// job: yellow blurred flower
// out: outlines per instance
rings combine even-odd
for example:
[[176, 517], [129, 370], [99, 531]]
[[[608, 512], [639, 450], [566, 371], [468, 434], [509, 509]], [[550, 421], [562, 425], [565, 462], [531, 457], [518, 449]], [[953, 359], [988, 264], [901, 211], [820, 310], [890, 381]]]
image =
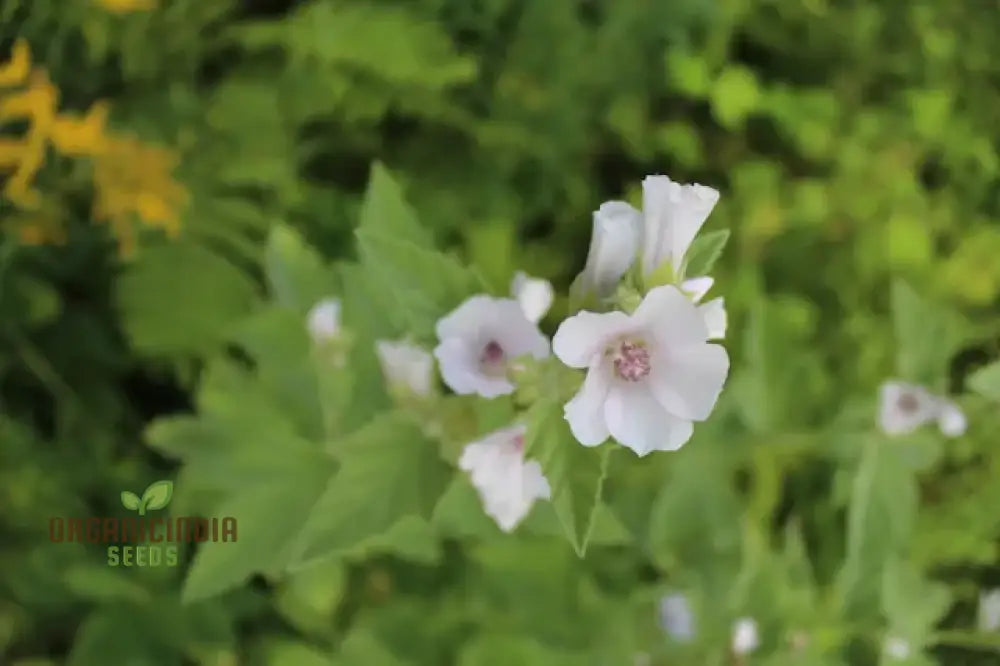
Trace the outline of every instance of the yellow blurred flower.
[[96, 3], [105, 10], [114, 13], [121, 14], [139, 11], [146, 11], [158, 8], [156, 0], [96, 0]]
[[[31, 54], [26, 42], [18, 39], [9, 62], [0, 64], [0, 87], [20, 87], [5, 93], [0, 90], [0, 125], [10, 121], [28, 121], [28, 131], [21, 137], [0, 137], [0, 171], [12, 171], [4, 186], [3, 195], [23, 211], [35, 216], [16, 226], [16, 232], [23, 242], [34, 244], [61, 240], [60, 216], [42, 215], [43, 200], [39, 192], [32, 187], [34, 178], [44, 163], [49, 143], [63, 156], [88, 158], [93, 161], [95, 190], [94, 215], [96, 219], [109, 224], [123, 254], [129, 255], [135, 248], [135, 224], [161, 229], [175, 237], [180, 230], [180, 210], [187, 200], [187, 191], [171, 177], [178, 158], [169, 150], [143, 144], [134, 138], [107, 132], [108, 105], [97, 101], [83, 116], [58, 113], [59, 92], [43, 69], [31, 69]], [[117, 7], [150, 8], [152, 3], [121, 0], [103, 0], [105, 4]]]
[[163, 229], [172, 238], [180, 232], [180, 209], [189, 199], [186, 190], [172, 179], [172, 171], [176, 165], [177, 157], [166, 149], [146, 145], [131, 137], [109, 137], [104, 148], [95, 158], [94, 178], [96, 193], [94, 215], [97, 220], [110, 223], [113, 231], [120, 241], [123, 254], [130, 255], [134, 249], [133, 220], [137, 218], [144, 226]]

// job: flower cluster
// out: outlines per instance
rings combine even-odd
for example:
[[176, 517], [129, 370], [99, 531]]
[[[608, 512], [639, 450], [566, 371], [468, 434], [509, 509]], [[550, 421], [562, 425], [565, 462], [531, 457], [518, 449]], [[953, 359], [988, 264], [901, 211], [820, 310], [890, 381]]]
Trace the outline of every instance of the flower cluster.
[[44, 164], [48, 145], [67, 157], [87, 158], [93, 161], [95, 190], [94, 219], [109, 223], [124, 256], [134, 249], [134, 219], [149, 227], [163, 229], [170, 237], [179, 234], [179, 212], [187, 200], [187, 191], [171, 177], [176, 160], [172, 153], [164, 149], [146, 145], [131, 137], [107, 132], [108, 106], [98, 101], [82, 116], [58, 112], [59, 92], [44, 69], [32, 66], [32, 58], [27, 41], [19, 40], [14, 45], [10, 61], [0, 65], [0, 123], [26, 122], [29, 128], [21, 138], [0, 137], [0, 170], [12, 171], [4, 186], [3, 196], [25, 212], [29, 223], [19, 229], [22, 241], [33, 244], [61, 240], [63, 231], [51, 223], [59, 215], [48, 209], [33, 181]]
[[[594, 213], [591, 244], [585, 266], [571, 287], [571, 299], [584, 305], [560, 323], [551, 342], [538, 327], [555, 299], [551, 283], [518, 272], [504, 298], [480, 293], [470, 297], [436, 323], [437, 344], [431, 353], [406, 340], [375, 342], [385, 377], [392, 390], [426, 396], [432, 389], [433, 355], [445, 385], [454, 393], [492, 399], [516, 392], [517, 370], [546, 361], [552, 353], [567, 367], [582, 370], [578, 392], [564, 404], [564, 416], [574, 437], [584, 446], [594, 447], [611, 438], [639, 455], [679, 449], [692, 437], [694, 423], [709, 418], [728, 374], [729, 358], [724, 348], [710, 342], [725, 336], [726, 316], [723, 298], [702, 302], [713, 283], [711, 276], [684, 276], [688, 251], [719, 197], [718, 191], [699, 185], [682, 185], [665, 176], [650, 176], [643, 181], [643, 211], [619, 201], [606, 202]], [[517, 421], [466, 446], [458, 463], [478, 490], [486, 511], [504, 531], [512, 531], [527, 515], [536, 499], [548, 499], [552, 491], [537, 461], [525, 459], [526, 424]], [[310, 316], [310, 327], [317, 340], [336, 336], [340, 312], [335, 302], [320, 303]]]

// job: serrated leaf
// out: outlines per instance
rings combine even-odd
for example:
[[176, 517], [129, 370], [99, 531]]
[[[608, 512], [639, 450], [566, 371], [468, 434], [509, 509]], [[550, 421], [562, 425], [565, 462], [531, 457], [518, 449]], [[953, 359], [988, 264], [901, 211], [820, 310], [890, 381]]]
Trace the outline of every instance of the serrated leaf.
[[380, 294], [378, 299], [384, 303], [398, 330], [410, 332], [418, 340], [431, 340], [436, 322], [470, 296], [483, 289], [475, 274], [450, 257], [436, 250], [424, 249], [413, 243], [385, 233], [362, 229], [355, 231], [363, 264]]
[[[201, 544], [183, 586], [182, 599], [185, 604], [212, 597], [241, 585], [254, 573], [275, 575], [287, 565], [297, 536], [327, 484], [333, 471], [334, 463], [317, 450], [298, 456], [282, 470], [277, 470], [267, 482], [246, 484], [243, 490], [233, 493], [215, 509], [218, 518], [231, 517], [236, 519], [237, 537], [235, 541], [210, 541]], [[279, 448], [282, 442], [273, 442]]]
[[595, 513], [599, 504], [605, 478], [607, 474], [610, 445], [591, 448], [583, 446], [575, 440], [564, 417], [562, 403], [548, 399], [536, 401], [527, 414], [527, 430], [525, 438], [525, 457], [538, 461], [551, 487], [553, 505], [567, 537], [579, 557], [584, 557], [593, 530]]
[[135, 493], [126, 490], [121, 492], [120, 498], [123, 506], [127, 509], [137, 511], [140, 505], [140, 498]]
[[970, 389], [991, 400], [1000, 401], [1000, 362], [995, 362], [977, 370], [970, 375], [967, 380], [967, 384]]
[[685, 268], [683, 273], [687, 277], [698, 277], [708, 275], [723, 252], [728, 242], [730, 235], [730, 230], [724, 229], [701, 234], [696, 237], [688, 249], [684, 259]]
[[440, 457], [435, 443], [425, 437], [417, 424], [404, 414], [392, 411], [377, 418], [358, 431], [334, 443], [330, 449], [341, 463], [341, 467], [312, 510], [301, 532], [294, 564], [301, 567], [313, 560], [344, 552], [365, 540], [384, 534], [405, 516], [414, 515], [429, 519], [451, 476], [451, 469]]
[[172, 497], [173, 491], [173, 481], [165, 480], [153, 482], [144, 492], [139, 510], [141, 514], [148, 510], [157, 510], [166, 507]]
[[269, 237], [264, 260], [266, 275], [272, 297], [281, 305], [305, 313], [315, 304], [332, 293], [334, 289], [332, 273], [326, 268], [320, 255], [293, 229], [287, 226], [281, 225], [273, 228]]
[[140, 258], [117, 282], [117, 298], [126, 331], [135, 350], [142, 354], [159, 355], [203, 353], [215, 347], [225, 334], [227, 327], [249, 312], [257, 297], [255, 285], [248, 276], [221, 256], [201, 246], [178, 241], [145, 249]]

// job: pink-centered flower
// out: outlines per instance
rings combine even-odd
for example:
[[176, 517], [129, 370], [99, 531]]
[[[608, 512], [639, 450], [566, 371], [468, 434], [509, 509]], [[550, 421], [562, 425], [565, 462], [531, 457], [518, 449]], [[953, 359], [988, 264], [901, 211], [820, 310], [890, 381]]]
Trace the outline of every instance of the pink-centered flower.
[[610, 436], [640, 456], [659, 450], [677, 450], [689, 440], [693, 432], [693, 422], [706, 420], [714, 408], [728, 373], [729, 359], [725, 348], [708, 342], [709, 332], [704, 318], [690, 299], [674, 286], [666, 285], [652, 289], [631, 316], [621, 312], [598, 313], [583, 311], [563, 321], [553, 339], [553, 351], [568, 367], [588, 369], [582, 388], [565, 406], [564, 414], [576, 439], [585, 446], [598, 446]]
[[517, 425], [492, 432], [482, 439], [467, 445], [464, 449], [459, 461], [459, 467], [467, 472], [482, 501], [486, 512], [504, 532], [510, 532], [526, 517], [537, 499], [550, 499], [551, 490], [538, 462], [524, 459], [524, 439], [526, 428], [522, 425]]
[[547, 357], [550, 349], [549, 342], [534, 323], [528, 320], [517, 300], [478, 295], [469, 298], [449, 314], [437, 322], [436, 332], [440, 342], [434, 350], [444, 382], [457, 394], [476, 394], [486, 398], [492, 398], [513, 392], [515, 387], [508, 377], [510, 360], [527, 354], [539, 360]]

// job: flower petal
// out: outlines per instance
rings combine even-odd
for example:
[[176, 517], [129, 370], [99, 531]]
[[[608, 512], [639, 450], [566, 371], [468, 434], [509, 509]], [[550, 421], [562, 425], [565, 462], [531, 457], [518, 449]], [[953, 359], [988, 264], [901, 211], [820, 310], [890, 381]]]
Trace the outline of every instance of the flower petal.
[[698, 310], [704, 319], [710, 340], [719, 339], [724, 339], [727, 328], [727, 314], [725, 308], [723, 297], [719, 297], [698, 306]]
[[485, 295], [475, 295], [466, 300], [451, 312], [436, 323], [436, 333], [439, 340], [443, 340], [451, 337], [475, 337], [479, 329], [485, 322], [492, 321], [497, 302], [509, 299], [499, 299]]
[[693, 425], [691, 421], [681, 419], [670, 414], [657, 402], [643, 382], [630, 383], [620, 382], [613, 385], [605, 402], [605, 416], [609, 430], [614, 439], [634, 452], [641, 457], [653, 451], [678, 450], [689, 440], [693, 433]]
[[707, 276], [697, 277], [684, 280], [680, 287], [682, 291], [689, 295], [694, 302], [700, 302], [714, 284], [714, 278]]
[[418, 395], [426, 395], [431, 392], [433, 383], [433, 370], [434, 360], [430, 353], [422, 348], [404, 340], [397, 341], [377, 340], [375, 344], [375, 349], [383, 374], [390, 385], [401, 385]]
[[719, 192], [712, 188], [697, 184], [680, 184], [663, 175], [654, 175], [643, 179], [643, 214], [644, 218], [643, 261], [643, 274], [649, 276], [661, 263], [670, 260], [675, 270], [679, 270], [687, 250], [719, 199]]
[[547, 358], [550, 352], [550, 344], [548, 338], [542, 334], [536, 325], [528, 320], [517, 301], [507, 299], [497, 302], [492, 311], [492, 320], [481, 329], [489, 332], [490, 336], [500, 344], [508, 358], [512, 358], [528, 354], [537, 359]]
[[686, 420], [703, 421], [708, 418], [715, 406], [728, 374], [729, 360], [726, 350], [718, 344], [704, 344], [699, 346], [682, 349], [675, 353], [655, 356], [651, 360], [652, 370], [648, 379], [650, 390], [660, 405], [675, 416]]
[[627, 203], [619, 201], [604, 202], [593, 215], [593, 229], [585, 268], [581, 274], [585, 288], [593, 290], [600, 296], [610, 295], [618, 282], [634, 261], [638, 250], [641, 233], [642, 216], [637, 210]]
[[565, 365], [575, 368], [584, 368], [589, 366], [593, 357], [603, 351], [605, 346], [621, 333], [628, 329], [630, 322], [629, 317], [623, 312], [596, 313], [588, 311], [581, 311], [561, 323], [553, 338], [553, 352]]
[[526, 318], [532, 323], [536, 324], [543, 318], [550, 308], [554, 299], [554, 292], [552, 284], [547, 280], [540, 278], [533, 278], [522, 272], [518, 271], [514, 276], [511, 286], [511, 293], [519, 303]]
[[[878, 423], [883, 432], [891, 436], [895, 436], [907, 434], [937, 418], [939, 410], [939, 401], [925, 389], [920, 386], [897, 381], [888, 381], [881, 386]], [[912, 408], [905, 409], [900, 406], [907, 401], [912, 402]]]
[[491, 398], [512, 393], [515, 387], [511, 382], [504, 378], [487, 376], [479, 370], [478, 355], [464, 339], [455, 337], [446, 339], [434, 349], [434, 355], [438, 361], [442, 377], [446, 385], [458, 395], [477, 394], [486, 398]]
[[967, 420], [962, 410], [954, 402], [943, 402], [940, 407], [937, 421], [940, 430], [946, 437], [959, 437], [964, 434], [967, 428]]
[[610, 366], [602, 356], [595, 355], [582, 386], [575, 396], [564, 407], [564, 415], [575, 438], [585, 446], [598, 446], [608, 438], [609, 433], [605, 418], [603, 406], [611, 386], [612, 378]]
[[650, 290], [632, 316], [632, 321], [655, 342], [669, 348], [697, 346], [705, 343], [708, 338], [708, 331], [703, 317], [698, 311], [696, 306], [673, 285], [664, 285]]

